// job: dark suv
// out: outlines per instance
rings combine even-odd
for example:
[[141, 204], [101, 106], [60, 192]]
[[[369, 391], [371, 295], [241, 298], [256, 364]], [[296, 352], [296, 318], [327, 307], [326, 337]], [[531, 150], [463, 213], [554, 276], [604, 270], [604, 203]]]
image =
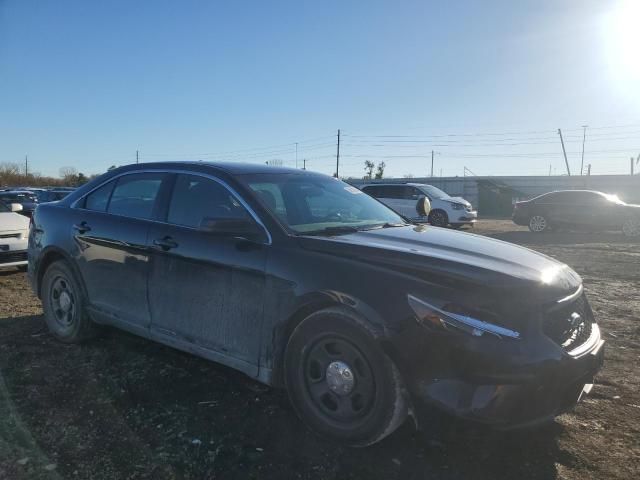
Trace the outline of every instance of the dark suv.
[[395, 430], [411, 410], [418, 421], [437, 410], [503, 428], [528, 425], [548, 420], [573, 406], [590, 387], [603, 359], [603, 339], [583, 290], [581, 278], [566, 265], [527, 249], [489, 238], [427, 226], [412, 225], [375, 199], [334, 178], [303, 171], [256, 165], [189, 163], [157, 163], [120, 167], [98, 178], [57, 202], [38, 206], [29, 237], [29, 273], [35, 293], [42, 299], [45, 319], [50, 331], [63, 342], [79, 342], [95, 335], [98, 325], [111, 325], [230, 366], [266, 384], [286, 387], [295, 411], [316, 431], [359, 446], [374, 443]]
[[640, 206], [627, 204], [614, 195], [609, 195], [598, 191], [580, 190], [568, 190], [547, 193], [529, 200], [515, 203], [513, 213], [513, 220], [515, 224], [528, 226], [531, 231], [537, 233], [555, 229], [598, 230], [622, 230], [626, 236], [640, 236]]

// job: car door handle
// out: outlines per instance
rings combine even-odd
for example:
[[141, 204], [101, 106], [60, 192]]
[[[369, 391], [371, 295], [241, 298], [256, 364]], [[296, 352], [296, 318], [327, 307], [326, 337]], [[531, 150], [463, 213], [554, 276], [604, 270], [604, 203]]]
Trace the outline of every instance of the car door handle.
[[79, 234], [83, 234], [87, 232], [91, 231], [91, 227], [88, 225], [86, 221], [84, 221], [79, 224], [75, 224], [73, 225], [73, 229], [77, 231]]
[[153, 242], [154, 245], [165, 251], [178, 247], [178, 243], [174, 241], [171, 237], [167, 236], [162, 238], [156, 239]]

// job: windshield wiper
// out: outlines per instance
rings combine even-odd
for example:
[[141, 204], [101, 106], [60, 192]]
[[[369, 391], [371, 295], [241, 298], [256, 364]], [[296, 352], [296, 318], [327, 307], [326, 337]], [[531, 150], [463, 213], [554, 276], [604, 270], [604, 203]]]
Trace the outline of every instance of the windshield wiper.
[[360, 231], [360, 229], [356, 227], [352, 226], [334, 226], [328, 227], [322, 229], [314, 230], [306, 232], [300, 232], [299, 235], [338, 235], [343, 234], [354, 233]]
[[381, 229], [399, 227], [403, 227], [408, 225], [410, 224], [404, 223], [392, 223], [386, 222], [388, 223], [380, 224], [376, 224], [364, 227], [359, 230], [366, 230]]

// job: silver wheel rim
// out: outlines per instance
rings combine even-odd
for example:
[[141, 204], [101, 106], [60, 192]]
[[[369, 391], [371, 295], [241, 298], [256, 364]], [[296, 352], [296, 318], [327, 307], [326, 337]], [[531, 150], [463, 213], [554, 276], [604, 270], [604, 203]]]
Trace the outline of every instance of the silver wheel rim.
[[434, 212], [432, 218], [433, 224], [436, 226], [443, 226], [446, 224], [444, 214], [441, 212]]
[[62, 276], [57, 276], [51, 284], [50, 291], [50, 302], [51, 310], [56, 321], [62, 328], [67, 329], [71, 327], [75, 318], [76, 302], [74, 292], [72, 287], [68, 280]]
[[640, 235], [640, 220], [636, 219], [628, 219], [623, 225], [623, 233], [627, 236], [634, 237]]
[[542, 216], [536, 215], [531, 218], [529, 224], [532, 231], [537, 232], [542, 232], [547, 227], [547, 223], [545, 218]]

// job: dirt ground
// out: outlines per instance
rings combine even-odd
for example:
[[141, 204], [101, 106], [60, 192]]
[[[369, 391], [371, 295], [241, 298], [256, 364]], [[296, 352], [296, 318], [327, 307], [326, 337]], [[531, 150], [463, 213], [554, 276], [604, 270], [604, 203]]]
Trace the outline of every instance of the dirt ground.
[[569, 264], [581, 275], [607, 342], [605, 366], [590, 396], [571, 413], [563, 415], [552, 425], [526, 432], [502, 433], [452, 424], [438, 437], [414, 432], [409, 424], [374, 447], [355, 449], [340, 447], [309, 432], [296, 417], [284, 392], [269, 389], [232, 370], [124, 333], [109, 330], [99, 339], [83, 345], [65, 345], [53, 340], [44, 328], [39, 301], [30, 293], [24, 273], [14, 270], [0, 271], [0, 479], [63, 478], [101, 478], [198, 479], [206, 478], [327, 479], [499, 479], [560, 478], [639, 479], [640, 475], [640, 243], [627, 241], [621, 234], [554, 233], [535, 235], [507, 221], [481, 221], [474, 231], [533, 248]]

